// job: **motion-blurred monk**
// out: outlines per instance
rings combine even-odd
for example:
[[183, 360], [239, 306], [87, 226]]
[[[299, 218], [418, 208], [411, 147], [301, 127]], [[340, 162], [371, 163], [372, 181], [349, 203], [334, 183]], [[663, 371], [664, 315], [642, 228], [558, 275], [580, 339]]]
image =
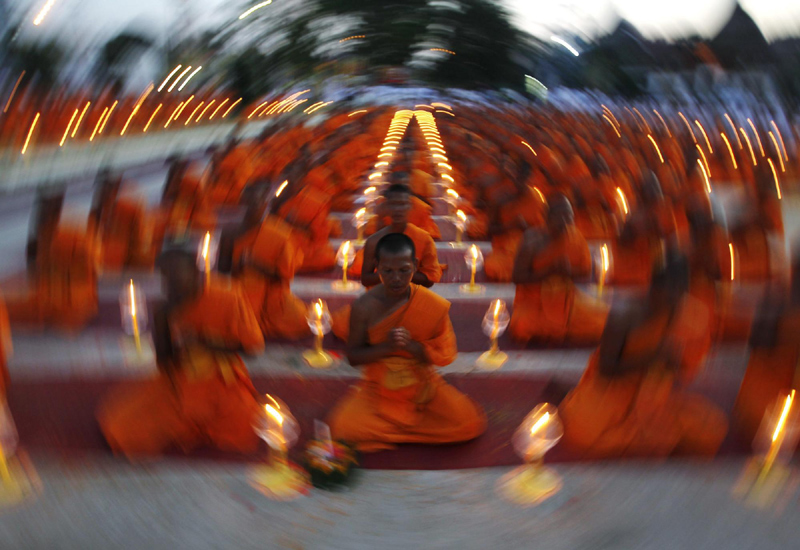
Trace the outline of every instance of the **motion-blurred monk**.
[[220, 253], [220, 269], [229, 272], [238, 280], [256, 315], [265, 338], [279, 338], [296, 339], [311, 335], [306, 320], [307, 305], [292, 293], [290, 286], [296, 271], [303, 262], [303, 251], [296, 247], [291, 237], [291, 227], [275, 216], [263, 217], [267, 206], [263, 196], [266, 190], [251, 186], [246, 189], [243, 196], [248, 205], [242, 225], [233, 234], [223, 235]]
[[195, 248], [176, 247], [164, 251], [159, 262], [166, 288], [166, 301], [154, 314], [154, 331], [157, 361], [160, 373], [153, 379], [119, 388], [105, 399], [98, 412], [99, 424], [112, 450], [132, 458], [156, 455], [173, 447], [189, 452], [198, 447], [209, 445], [225, 451], [252, 452], [258, 448], [258, 439], [251, 424], [261, 408], [239, 352], [252, 353], [263, 349], [264, 341], [255, 316], [242, 293], [213, 284], [204, 291], [202, 275], [196, 268]]
[[450, 364], [457, 354], [455, 335], [449, 318], [449, 302], [423, 287], [411, 283], [416, 267], [414, 243], [407, 235], [393, 233], [382, 237], [375, 250], [381, 283], [357, 299], [353, 305], [348, 346], [348, 359], [353, 366], [363, 368], [363, 379], [337, 405], [329, 416], [332, 437], [354, 443], [364, 452], [390, 448], [399, 443], [450, 443], [470, 440], [480, 435], [485, 429], [485, 417], [477, 405], [443, 380], [436, 372], [434, 367]]
[[592, 356], [580, 383], [562, 402], [560, 410], [564, 423], [564, 444], [585, 458], [601, 459], [628, 456], [664, 457], [673, 453], [713, 456], [726, 435], [727, 422], [722, 412], [703, 397], [686, 392], [681, 386], [689, 382], [703, 361], [710, 343], [706, 308], [700, 301], [687, 294], [689, 273], [687, 262], [679, 257], [671, 259], [665, 269], [655, 272], [648, 297], [643, 303], [614, 309], [609, 318], [598, 349]]
[[734, 407], [733, 420], [737, 430], [747, 443], [752, 442], [769, 407], [776, 401], [794, 389], [800, 389], [800, 304], [800, 263], [795, 259], [792, 272], [792, 285], [789, 297], [777, 289], [772, 289], [764, 299], [752, 328], [750, 338], [751, 351], [748, 366]]
[[[380, 277], [377, 271], [377, 263], [375, 257], [375, 250], [378, 242], [386, 235], [392, 233], [401, 233], [407, 235], [415, 244], [416, 269], [412, 278], [412, 283], [428, 288], [441, 280], [442, 269], [438, 261], [435, 243], [429, 234], [407, 221], [410, 208], [410, 190], [402, 184], [392, 184], [385, 190], [382, 208], [389, 214], [392, 224], [380, 230], [368, 238], [363, 249], [357, 253], [354, 265], [361, 277], [361, 282], [365, 287], [370, 288], [380, 284]], [[346, 306], [333, 314], [332, 330], [336, 336], [347, 342], [350, 323], [350, 307]]]
[[588, 245], [574, 223], [572, 208], [566, 196], [560, 194], [549, 198], [546, 228], [528, 230], [518, 251], [514, 266], [513, 281], [517, 287], [509, 330], [515, 339], [526, 342], [532, 338], [550, 343], [572, 342], [597, 343], [602, 334], [609, 308], [605, 303], [588, 295], [576, 288], [575, 281], [588, 280], [592, 270], [592, 260]]

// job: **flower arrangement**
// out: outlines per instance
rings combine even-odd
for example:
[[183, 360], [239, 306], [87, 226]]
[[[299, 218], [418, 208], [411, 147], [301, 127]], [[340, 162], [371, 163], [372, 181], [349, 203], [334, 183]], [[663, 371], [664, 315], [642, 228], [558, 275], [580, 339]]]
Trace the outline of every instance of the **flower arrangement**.
[[305, 468], [309, 472], [313, 486], [322, 489], [333, 489], [347, 483], [351, 476], [353, 468], [358, 466], [357, 452], [347, 444], [337, 441], [315, 439], [308, 442], [305, 452]]

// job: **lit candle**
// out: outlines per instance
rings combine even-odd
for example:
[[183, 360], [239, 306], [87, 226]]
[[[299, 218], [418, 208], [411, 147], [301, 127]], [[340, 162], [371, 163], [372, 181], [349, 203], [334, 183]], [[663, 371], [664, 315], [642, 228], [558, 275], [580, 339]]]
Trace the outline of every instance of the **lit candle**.
[[269, 404], [265, 404], [265, 409], [266, 413], [270, 415], [274, 419], [278, 425], [279, 431], [279, 441], [281, 448], [285, 447], [286, 440], [285, 435], [283, 431], [283, 426], [284, 420], [283, 416], [276, 408]]
[[205, 272], [205, 284], [207, 288], [210, 284], [210, 275], [211, 271], [210, 262], [210, 256], [209, 252], [210, 244], [211, 237], [210, 232], [206, 232], [205, 238], [204, 238], [202, 255], [204, 260]]
[[142, 353], [139, 325], [137, 315], [134, 283], [131, 278], [129, 286], [130, 306], [133, 334], [137, 351], [137, 352]]
[[361, 208], [355, 213], [354, 218], [355, 223], [357, 230], [357, 239], [359, 243], [363, 242], [364, 238], [363, 234], [364, 230], [364, 226], [366, 221], [366, 208]]
[[457, 217], [460, 221], [456, 223], [457, 229], [456, 242], [461, 245], [462, 241], [463, 233], [467, 221], [467, 217], [463, 211], [459, 209], [456, 213]]
[[343, 281], [342, 279], [343, 286], [347, 287], [347, 273], [349, 261], [348, 255], [350, 250], [351, 242], [348, 240], [343, 243], [342, 248], [343, 276]]
[[598, 295], [602, 296], [604, 288], [606, 278], [609, 268], [609, 253], [607, 244], [603, 244], [601, 248], [601, 273], [599, 278], [598, 291]]
[[764, 462], [761, 472], [761, 477], [766, 476], [774, 463], [782, 446], [785, 434], [785, 425], [792, 407], [795, 395], [795, 390], [792, 390], [786, 397], [777, 423], [771, 437], [770, 447]]
[[276, 198], [279, 197], [288, 185], [288, 180], [285, 180], [279, 187], [276, 192], [275, 195]]
[[734, 282], [735, 276], [735, 253], [733, 243], [729, 243], [729, 247], [730, 263], [731, 264], [730, 271], [730, 280]]
[[624, 214], [627, 216], [629, 213], [629, 209], [627, 201], [625, 195], [623, 191], [620, 187], [617, 187], [616, 190], [618, 196], [619, 196]]
[[472, 259], [471, 264], [471, 274], [470, 287], [475, 288], [475, 278], [477, 262], [479, 252], [477, 247], [474, 243], [470, 249]]
[[322, 342], [324, 334], [322, 322], [324, 311], [322, 300], [318, 298], [318, 300], [315, 304], [315, 310], [317, 318], [316, 321], [318, 332], [316, 340], [316, 350], [318, 353], [322, 353]]

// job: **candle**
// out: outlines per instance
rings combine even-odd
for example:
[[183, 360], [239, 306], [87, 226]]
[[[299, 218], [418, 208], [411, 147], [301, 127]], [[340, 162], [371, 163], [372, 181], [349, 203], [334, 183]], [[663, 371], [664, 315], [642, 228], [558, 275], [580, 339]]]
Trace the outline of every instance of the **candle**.
[[129, 286], [130, 303], [131, 311], [132, 329], [137, 351], [141, 354], [141, 342], [136, 306], [134, 282], [131, 278]]
[[318, 331], [316, 342], [316, 347], [318, 352], [322, 352], [323, 329], [322, 325], [322, 321], [324, 312], [322, 300], [318, 298], [318, 300], [315, 304], [315, 310], [317, 317], [316, 322]]
[[466, 225], [467, 217], [463, 211], [459, 209], [456, 213], [457, 219], [456, 227], [457, 231], [456, 238], [456, 242], [461, 245], [464, 229]]
[[473, 287], [475, 286], [475, 278], [478, 253], [479, 252], [476, 245], [474, 243], [471, 247], [470, 251], [472, 259], [471, 266], [471, 275], [470, 286]]
[[601, 248], [601, 272], [599, 280], [598, 290], [598, 294], [602, 296], [606, 278], [609, 268], [609, 255], [608, 248], [607, 244], [603, 244]]
[[731, 267], [730, 268], [730, 280], [734, 282], [735, 276], [735, 254], [734, 250], [733, 243], [729, 243], [729, 251]]
[[276, 408], [269, 404], [265, 404], [265, 410], [277, 423], [280, 430], [279, 438], [279, 442], [281, 447], [285, 446], [286, 440], [284, 435], [283, 428], [284, 419], [280, 412]]
[[616, 187], [616, 191], [620, 199], [624, 214], [627, 216], [629, 213], [629, 209], [627, 201], [625, 195], [623, 191], [620, 187]]
[[533, 425], [530, 430], [530, 435], [533, 436], [543, 427], [549, 422], [550, 418], [550, 413], [546, 412]]
[[355, 213], [354, 218], [355, 223], [357, 230], [357, 239], [360, 243], [364, 240], [363, 235], [366, 218], [366, 208], [361, 208]]
[[342, 279], [343, 286], [347, 287], [347, 272], [349, 261], [348, 255], [350, 250], [351, 242], [348, 240], [343, 243], [342, 248], [343, 275], [343, 281]]
[[275, 193], [275, 198], [279, 197], [288, 185], [288, 180], [283, 181]]
[[211, 240], [210, 232], [206, 232], [203, 245], [202, 255], [204, 260], [205, 272], [206, 279], [205, 282], [207, 288], [210, 283], [210, 256], [209, 252], [210, 244], [210, 238]]

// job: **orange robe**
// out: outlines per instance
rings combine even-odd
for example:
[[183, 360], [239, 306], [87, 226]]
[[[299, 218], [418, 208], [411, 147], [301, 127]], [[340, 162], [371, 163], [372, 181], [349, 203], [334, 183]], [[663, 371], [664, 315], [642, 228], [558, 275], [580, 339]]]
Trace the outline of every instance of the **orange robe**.
[[579, 384], [561, 403], [560, 412], [564, 425], [563, 444], [588, 459], [604, 459], [631, 456], [663, 457], [673, 453], [705, 455], [715, 455], [727, 432], [727, 422], [723, 413], [705, 398], [684, 391], [678, 384], [689, 382], [703, 360], [710, 344], [707, 323], [701, 322], [708, 314], [704, 306], [693, 298], [685, 296], [671, 321], [664, 315], [652, 317], [627, 335], [621, 356], [638, 356], [654, 350], [666, 339], [683, 348], [678, 375], [665, 370], [661, 357], [642, 370], [611, 377], [602, 375], [599, 370], [599, 350], [594, 353]]
[[303, 230], [292, 230], [292, 237], [297, 247], [304, 251], [304, 259], [300, 270], [304, 272], [329, 270], [334, 267], [336, 258], [335, 253], [329, 242], [333, 225], [328, 217], [331, 195], [312, 186], [302, 188], [296, 195], [289, 198], [279, 209], [278, 215], [292, 225], [302, 226]]
[[[303, 260], [303, 251], [297, 248], [291, 238], [291, 228], [279, 218], [270, 216], [260, 226], [242, 235], [234, 245], [233, 258], [233, 266], [243, 265], [242, 269], [236, 276], [256, 315], [265, 338], [280, 338], [297, 339], [310, 335], [310, 330], [306, 321], [307, 305], [292, 293], [290, 287], [292, 279]], [[273, 272], [276, 277], [269, 277], [257, 269], [257, 267]]]
[[216, 205], [234, 205], [238, 204], [242, 193], [254, 172], [254, 167], [251, 159], [252, 151], [249, 146], [239, 145], [231, 150], [220, 162], [217, 168], [215, 181], [210, 185], [207, 194], [210, 203]]
[[39, 327], [51, 326], [68, 331], [78, 331], [85, 327], [98, 311], [97, 277], [98, 252], [94, 240], [83, 231], [60, 227], [43, 249], [38, 250], [36, 261], [36, 271], [32, 289], [22, 296], [8, 296], [7, 303], [9, 317], [12, 323], [17, 323]]
[[795, 387], [795, 376], [800, 360], [800, 313], [796, 310], [782, 316], [779, 320], [775, 336], [775, 347], [759, 347], [751, 349], [749, 361], [734, 408], [733, 417], [737, 430], [749, 443], [753, 440], [769, 407]]
[[[517, 285], [509, 331], [514, 338], [523, 342], [533, 339], [554, 343], [560, 343], [566, 341], [586, 343], [598, 342], [605, 326], [609, 308], [607, 304], [579, 290], [571, 278], [559, 275], [553, 275], [538, 283]], [[566, 257], [569, 261], [575, 276], [584, 276], [591, 273], [592, 262], [588, 245], [576, 227], [572, 225], [562, 236], [551, 242], [534, 257], [531, 268], [533, 272], [547, 270], [555, 263]]]
[[164, 203], [155, 217], [154, 240], [152, 244], [156, 251], [160, 250], [165, 237], [181, 237], [188, 231], [205, 232], [214, 230], [217, 222], [216, 216], [207, 201], [199, 178], [193, 174], [186, 174], [180, 182], [174, 197], [170, 198]]
[[[418, 264], [416, 270], [426, 275], [431, 282], [436, 283], [441, 280], [442, 268], [438, 261], [435, 243], [428, 233], [409, 223], [403, 233], [411, 238], [415, 246], [415, 254]], [[332, 332], [339, 338], [345, 341], [349, 339], [350, 306], [348, 305], [334, 312], [332, 316]], [[354, 264], [358, 271], [349, 269], [349, 273], [355, 277], [360, 277], [363, 263], [363, 249], [358, 251]]]
[[[105, 398], [98, 411], [98, 420], [102, 431], [113, 451], [131, 458], [156, 455], [176, 446], [186, 453], [205, 444], [226, 451], [246, 453], [257, 451], [259, 440], [251, 426], [261, 410], [243, 361], [237, 353], [213, 350], [200, 343], [181, 346], [172, 377], [162, 373], [141, 382], [124, 384]], [[263, 350], [264, 342], [257, 320], [244, 295], [239, 290], [230, 290], [214, 284], [193, 302], [171, 313], [169, 320], [173, 343], [194, 334], [211, 343], [224, 343], [226, 347], [240, 347], [250, 353]]]
[[143, 203], [129, 198], [124, 198], [117, 201], [105, 210], [101, 218], [98, 236], [101, 258], [101, 264], [104, 270], [117, 272], [126, 267], [137, 266], [151, 266], [154, 259], [152, 243], [152, 233], [153, 229], [147, 217]]
[[4, 396], [6, 392], [9, 383], [8, 362], [10, 360], [13, 350], [10, 326], [8, 314], [2, 295], [0, 295], [0, 395]]
[[369, 342], [376, 344], [386, 341], [391, 330], [398, 327], [406, 328], [414, 339], [423, 345], [431, 364], [423, 364], [403, 353], [363, 366], [363, 378], [335, 407], [328, 418], [333, 438], [357, 444], [359, 449], [366, 452], [390, 448], [399, 443], [449, 443], [465, 441], [478, 437], [485, 429], [486, 421], [483, 412], [473, 401], [445, 382], [435, 370], [434, 366], [447, 366], [457, 356], [456, 339], [449, 317], [450, 303], [429, 290], [413, 284], [409, 301], [369, 328], [368, 334]]
[[[494, 281], [508, 282], [512, 279], [513, 266], [517, 251], [524, 232], [522, 229], [512, 229], [492, 237], [492, 253], [485, 258], [484, 270], [488, 278]], [[501, 210], [500, 219], [502, 223], [507, 224], [518, 217], [521, 216], [530, 227], [538, 227], [543, 225], [544, 221], [542, 209], [542, 202], [537, 193], [531, 189], [527, 189], [523, 194]]]

